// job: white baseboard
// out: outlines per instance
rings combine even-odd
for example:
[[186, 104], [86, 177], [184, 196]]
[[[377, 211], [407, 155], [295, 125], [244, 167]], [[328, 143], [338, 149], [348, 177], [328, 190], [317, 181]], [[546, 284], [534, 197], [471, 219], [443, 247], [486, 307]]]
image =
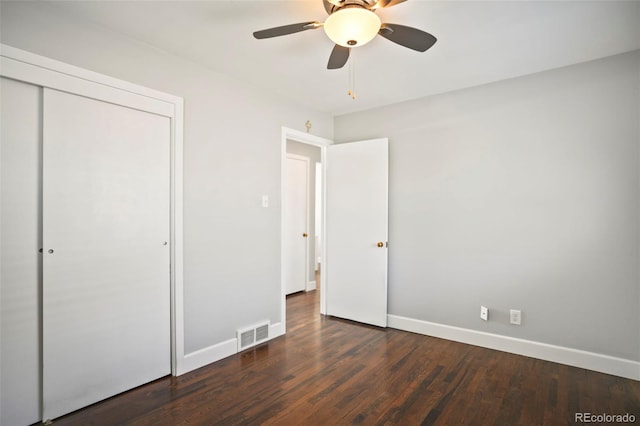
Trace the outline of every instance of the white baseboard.
[[[185, 355], [182, 363], [180, 363], [177, 373], [178, 376], [238, 353], [237, 344], [237, 338], [233, 338]], [[286, 333], [282, 322], [271, 324], [269, 329], [270, 335], [269, 341]]]
[[586, 351], [505, 336], [463, 328], [445, 325], [393, 315], [388, 315], [388, 327], [478, 346], [568, 365], [640, 381], [640, 362]]
[[228, 340], [190, 353], [185, 355], [181, 366], [182, 368], [177, 372], [177, 376], [204, 366], [237, 353], [237, 338], [233, 338]]
[[285, 334], [285, 328], [283, 322], [278, 322], [280, 323], [271, 324], [270, 327], [270, 336], [271, 336], [269, 340], [271, 340], [275, 338]]
[[316, 289], [316, 281], [314, 280], [315, 281], [310, 281], [308, 282], [306, 287], [306, 291], [311, 291]]

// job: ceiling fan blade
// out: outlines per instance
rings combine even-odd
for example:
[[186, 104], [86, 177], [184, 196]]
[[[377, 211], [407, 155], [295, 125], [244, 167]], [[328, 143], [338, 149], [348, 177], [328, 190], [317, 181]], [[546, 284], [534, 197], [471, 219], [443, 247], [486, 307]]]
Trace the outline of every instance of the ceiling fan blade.
[[322, 24], [314, 20], [313, 21], [305, 22], [293, 24], [271, 28], [254, 32], [253, 34], [256, 39], [262, 39], [286, 35], [307, 30], [319, 28]]
[[407, 0], [378, 0], [374, 7], [375, 9], [380, 8], [392, 7], [405, 1]]
[[437, 40], [433, 35], [415, 28], [396, 24], [390, 24], [384, 23], [379, 32], [381, 36], [393, 42], [403, 46], [417, 51], [424, 52], [434, 45]]
[[346, 63], [349, 57], [350, 52], [350, 48], [341, 46], [336, 44], [333, 49], [328, 62], [327, 69], [338, 69], [343, 67]]

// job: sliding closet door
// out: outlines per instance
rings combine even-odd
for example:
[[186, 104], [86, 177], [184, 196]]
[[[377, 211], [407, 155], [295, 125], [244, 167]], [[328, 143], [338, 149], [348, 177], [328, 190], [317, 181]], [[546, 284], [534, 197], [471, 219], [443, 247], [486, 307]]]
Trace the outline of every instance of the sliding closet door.
[[5, 78], [0, 78], [0, 160], [1, 179], [0, 226], [0, 383], [0, 425], [27, 425], [40, 421], [41, 384], [40, 377], [40, 335], [41, 255], [39, 251], [41, 241], [41, 87]]
[[44, 88], [43, 103], [43, 276], [43, 419], [54, 418], [170, 373], [170, 118], [110, 103]]

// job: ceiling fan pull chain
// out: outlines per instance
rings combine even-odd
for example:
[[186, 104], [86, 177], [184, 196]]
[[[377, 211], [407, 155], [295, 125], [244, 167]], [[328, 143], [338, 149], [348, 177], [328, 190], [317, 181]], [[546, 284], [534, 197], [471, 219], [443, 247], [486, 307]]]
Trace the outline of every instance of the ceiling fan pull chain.
[[355, 88], [355, 59], [353, 54], [352, 53], [349, 63], [349, 79], [348, 86], [349, 86], [347, 94], [354, 100], [356, 99]]

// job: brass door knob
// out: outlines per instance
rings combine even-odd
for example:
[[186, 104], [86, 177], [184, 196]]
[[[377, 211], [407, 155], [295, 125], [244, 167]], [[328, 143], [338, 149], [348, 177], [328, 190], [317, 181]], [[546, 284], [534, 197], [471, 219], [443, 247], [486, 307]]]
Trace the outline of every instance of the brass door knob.
[[308, 235], [307, 233], [303, 233], [302, 235], [305, 239], [306, 237], [307, 239]]
[[384, 247], [384, 243], [382, 242], [378, 242], [377, 245], [377, 247], [381, 248]]

